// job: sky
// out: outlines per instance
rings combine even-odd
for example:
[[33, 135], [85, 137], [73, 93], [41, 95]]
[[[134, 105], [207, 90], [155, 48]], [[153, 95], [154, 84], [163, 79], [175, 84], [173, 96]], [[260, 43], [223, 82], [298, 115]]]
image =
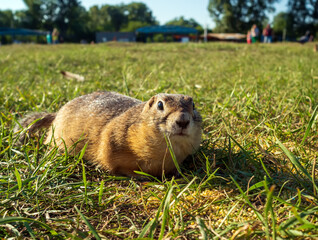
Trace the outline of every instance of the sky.
[[[195, 20], [203, 27], [213, 28], [215, 25], [213, 21], [209, 15], [207, 8], [209, 0], [135, 0], [135, 2], [142, 2], [146, 4], [152, 11], [153, 15], [160, 24], [163, 24], [177, 17], [183, 16], [187, 19], [193, 18]], [[25, 9], [26, 7], [23, 0], [0, 0], [0, 10], [11, 9], [12, 11]], [[111, 4], [112, 5], [123, 3], [125, 4], [133, 2], [132, 0], [81, 0], [82, 5], [87, 9], [92, 6], [95, 5]], [[280, 0], [279, 3], [275, 4], [276, 9], [275, 13], [269, 15], [271, 21], [274, 15], [281, 11], [286, 11], [287, 0]]]

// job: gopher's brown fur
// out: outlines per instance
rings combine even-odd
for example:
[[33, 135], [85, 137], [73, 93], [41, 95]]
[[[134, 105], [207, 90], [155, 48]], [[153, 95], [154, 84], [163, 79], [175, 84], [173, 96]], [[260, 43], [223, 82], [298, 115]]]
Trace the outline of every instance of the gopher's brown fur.
[[21, 121], [22, 127], [26, 127], [36, 119], [41, 118], [28, 130], [31, 134], [41, 128], [49, 128], [45, 143], [55, 142], [62, 152], [66, 146], [75, 155], [87, 144], [84, 158], [102, 166], [114, 174], [118, 175], [135, 176], [134, 171], [141, 170], [155, 176], [161, 176], [163, 172], [166, 174], [172, 172], [175, 168], [171, 155], [168, 149], [165, 137], [170, 140], [176, 159], [180, 163], [189, 155], [199, 148], [201, 137], [201, 124], [202, 120], [200, 114], [195, 110], [192, 98], [188, 96], [176, 94], [159, 94], [154, 96], [146, 102], [142, 102], [136, 99], [112, 92], [97, 92], [79, 97], [69, 102], [60, 109], [56, 114], [38, 113], [28, 116]]

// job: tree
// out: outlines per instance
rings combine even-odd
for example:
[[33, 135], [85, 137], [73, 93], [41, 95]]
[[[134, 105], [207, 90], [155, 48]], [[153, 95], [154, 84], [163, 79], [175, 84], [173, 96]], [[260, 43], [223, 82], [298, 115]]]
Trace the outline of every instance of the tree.
[[61, 35], [65, 40], [74, 41], [78, 41], [83, 37], [87, 36], [88, 30], [87, 32], [86, 25], [88, 18], [87, 11], [81, 5], [79, 0], [23, 0], [27, 7], [27, 10], [24, 10], [15, 12], [16, 27], [20, 27], [34, 29], [39, 29], [48, 30], [52, 31], [54, 27], [58, 28]]
[[293, 29], [291, 24], [292, 20], [291, 18], [290, 20], [290, 16], [288, 13], [284, 12], [281, 12], [274, 16], [273, 23], [273, 30], [275, 34], [275, 36], [279, 39], [283, 39], [283, 34], [285, 30], [286, 32], [286, 37], [288, 38], [292, 38], [293, 36]]
[[6, 10], [4, 11], [0, 11], [0, 27], [13, 27], [14, 25], [14, 15], [12, 11], [10, 10]]
[[123, 5], [104, 5], [100, 7], [96, 6], [91, 7], [88, 14], [89, 16], [88, 27], [90, 30], [95, 32], [100, 31], [119, 31], [127, 22], [127, 17], [124, 13]]
[[304, 34], [307, 30], [311, 31], [313, 34], [317, 32], [318, 28], [318, 0], [289, 0], [288, 3], [288, 12], [290, 24], [291, 24], [294, 32], [295, 37], [296, 36], [300, 36]]
[[145, 22], [135, 21], [129, 21], [128, 24], [120, 29], [121, 32], [135, 32], [136, 30], [137, 29], [143, 27], [151, 25]]
[[136, 21], [144, 23], [151, 25], [155, 25], [156, 23], [156, 21], [152, 14], [152, 11], [148, 8], [146, 4], [134, 2], [124, 6], [124, 12], [127, 17], [128, 21]]
[[132, 3], [127, 5], [119, 4], [121, 5], [104, 5], [100, 7], [94, 6], [89, 9], [89, 20], [87, 24], [89, 29], [95, 31], [123, 31], [132, 32], [141, 27], [157, 24], [155, 20], [150, 9], [146, 5], [142, 3]]
[[123, 5], [116, 5], [114, 6], [110, 5], [106, 5], [108, 6], [103, 6], [108, 14], [110, 22], [113, 27], [113, 31], [120, 31], [120, 30], [127, 22], [127, 18], [124, 13], [124, 9]]
[[123, 8], [123, 12], [127, 19], [126, 23], [121, 27], [120, 31], [125, 32], [133, 32], [138, 28], [152, 25], [156, 25], [158, 24], [152, 14], [152, 12], [144, 3], [140, 3], [134, 2], [127, 5], [123, 5], [122, 8]]
[[208, 10], [216, 25], [215, 32], [245, 32], [250, 29], [252, 24], [257, 24], [258, 26], [262, 26], [264, 21], [267, 19], [266, 14], [268, 12], [274, 11], [273, 4], [279, 0], [214, 0], [209, 0]]
[[41, 20], [42, 22], [42, 28], [46, 30], [52, 30], [56, 27], [59, 31], [63, 40], [72, 41], [78, 41], [87, 35], [86, 24], [88, 20], [88, 16], [87, 12], [84, 7], [82, 7], [79, 0], [42, 0], [41, 6], [42, 16]]
[[[86, 16], [87, 18], [86, 11], [80, 4], [79, 0], [56, 0], [56, 10], [53, 16], [53, 21], [56, 26], [67, 41], [68, 40], [75, 41], [75, 39], [81, 38], [85, 34]], [[50, 5], [54, 7], [54, 4]]]
[[188, 20], [181, 16], [182, 17], [171, 19], [173, 20], [168, 21], [165, 25], [169, 25], [182, 26], [187, 27], [194, 28], [198, 30], [200, 34], [203, 33], [203, 29], [201, 25], [192, 18], [191, 18]]
[[26, 6], [27, 6], [27, 10], [23, 11], [19, 11], [17, 15], [20, 27], [35, 29], [41, 29], [42, 27], [42, 23], [43, 15], [41, 7], [43, 3], [46, 0], [23, 0]]
[[[0, 11], [0, 27], [14, 27], [14, 15], [12, 11], [10, 10], [6, 10], [4, 11]], [[8, 41], [6, 36], [1, 36], [0, 34], [0, 44], [6, 44]]]
[[82, 39], [93, 40], [95, 36], [95, 32], [102, 31], [134, 31], [140, 27], [157, 24], [151, 10], [143, 3], [138, 3], [134, 2], [127, 5], [122, 4], [116, 5], [104, 5], [100, 7], [94, 6], [87, 11], [81, 5], [80, 0], [23, 0], [28, 9], [25, 10], [17, 11], [13, 14], [11, 11], [0, 11], [0, 26], [10, 26], [34, 29], [39, 29], [52, 31], [56, 27], [65, 41], [79, 42]]
[[98, 6], [92, 6], [91, 8], [90, 6], [88, 13], [89, 19], [87, 23], [87, 26], [89, 30], [93, 32], [108, 31], [112, 28], [112, 27], [109, 20], [108, 22], [108, 18], [107, 15], [103, 14]]
[[178, 17], [171, 20], [166, 23], [165, 25], [170, 25], [181, 26], [195, 28], [200, 26], [200, 24], [198, 23], [193, 19], [192, 18], [188, 20], [181, 16], [181, 17], [178, 18]]

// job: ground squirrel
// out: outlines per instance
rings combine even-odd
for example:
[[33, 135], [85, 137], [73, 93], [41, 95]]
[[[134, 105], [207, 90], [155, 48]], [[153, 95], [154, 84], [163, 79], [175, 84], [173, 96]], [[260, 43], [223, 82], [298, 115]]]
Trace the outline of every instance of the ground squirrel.
[[[168, 149], [165, 136], [170, 139], [171, 145], [177, 160], [180, 163], [189, 155], [198, 149], [201, 141], [201, 125], [202, 119], [195, 107], [191, 97], [178, 94], [159, 94], [152, 97], [146, 103], [133, 98], [112, 92], [96, 92], [73, 99], [66, 104], [56, 113], [35, 113], [27, 116], [19, 122], [23, 128], [29, 127], [27, 132], [31, 135], [42, 128], [48, 128], [45, 144], [54, 142], [62, 152], [66, 146], [68, 150], [73, 148], [72, 153], [77, 154], [87, 143], [84, 159], [95, 163], [109, 170], [114, 175], [136, 176], [135, 171], [143, 171], [154, 176], [159, 176], [170, 173], [175, 170], [175, 165]], [[40, 119], [31, 126], [30, 125], [35, 119]], [[21, 134], [22, 139], [26, 136]]]

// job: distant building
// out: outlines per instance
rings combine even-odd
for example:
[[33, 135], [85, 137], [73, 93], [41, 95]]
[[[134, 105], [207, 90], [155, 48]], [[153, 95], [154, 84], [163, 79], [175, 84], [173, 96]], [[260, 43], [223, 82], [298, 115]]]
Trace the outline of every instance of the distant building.
[[[208, 41], [223, 41], [238, 42], [242, 42], [246, 41], [246, 34], [234, 33], [210, 33], [206, 35]], [[201, 34], [200, 39], [204, 39], [205, 36]]]
[[0, 36], [38, 36], [45, 35], [49, 32], [46, 31], [43, 31], [30, 29], [18, 28], [0, 27]]
[[97, 32], [96, 35], [96, 43], [109, 42], [109, 41], [126, 42], [135, 42], [136, 40], [136, 36], [134, 32]]
[[[16, 43], [29, 42], [40, 42], [44, 43], [46, 40], [45, 36], [50, 33], [46, 31], [35, 30], [31, 29], [18, 28], [0, 27], [0, 44]], [[7, 38], [8, 36], [9, 40]]]
[[164, 38], [171, 37], [173, 38], [173, 41], [180, 42], [189, 42], [190, 40], [195, 41], [197, 40], [198, 36], [198, 30], [194, 28], [192, 28], [181, 26], [168, 25], [164, 25], [162, 26], [150, 26], [142, 27], [137, 29], [136, 32], [138, 39], [138, 41], [147, 41], [149, 38], [152, 42], [154, 37], [154, 36], [158, 34], [162, 34]]

